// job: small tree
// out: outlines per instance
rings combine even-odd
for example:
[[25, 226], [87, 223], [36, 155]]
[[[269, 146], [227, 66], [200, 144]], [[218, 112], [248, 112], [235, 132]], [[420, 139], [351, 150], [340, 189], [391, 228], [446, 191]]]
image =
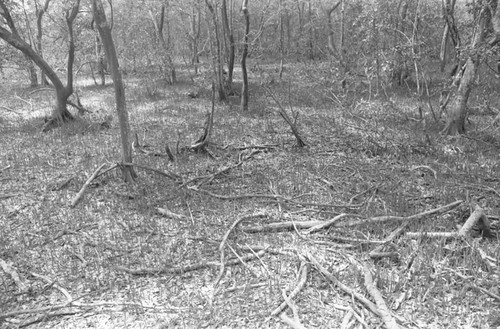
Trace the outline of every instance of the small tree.
[[247, 72], [246, 61], [248, 53], [248, 49], [250, 26], [250, 17], [247, 5], [248, 5], [248, 0], [243, 0], [242, 8], [243, 14], [245, 18], [245, 31], [241, 64], [242, 73], [243, 81], [241, 95], [241, 110], [248, 110], [248, 100], [249, 96], [248, 87], [248, 77]]
[[103, 6], [101, 0], [92, 0], [92, 6], [94, 15], [94, 19], [110, 66], [111, 74], [114, 83], [116, 104], [120, 127], [122, 149], [123, 161], [122, 169], [123, 179], [127, 182], [132, 182], [137, 176], [133, 168], [130, 164], [132, 161], [132, 153], [130, 139], [130, 129], [128, 113], [126, 109], [126, 104], [124, 87], [114, 44], [110, 28], [107, 22]]
[[76, 0], [71, 9], [65, 12], [65, 19], [68, 35], [68, 43], [69, 47], [68, 51], [67, 68], [67, 82], [66, 87], [56, 73], [48, 63], [44, 60], [42, 56], [38, 53], [24, 40], [21, 37], [17, 30], [16, 25], [4, 0], [0, 0], [0, 14], [4, 19], [7, 29], [0, 24], [0, 37], [12, 46], [21, 51], [24, 55], [30, 59], [44, 72], [55, 88], [56, 94], [56, 106], [51, 118], [45, 124], [43, 130], [47, 131], [57, 124], [74, 118], [67, 109], [67, 102], [69, 97], [73, 92], [73, 70], [75, 47], [73, 32], [73, 23], [78, 13], [80, 4], [80, 0]]

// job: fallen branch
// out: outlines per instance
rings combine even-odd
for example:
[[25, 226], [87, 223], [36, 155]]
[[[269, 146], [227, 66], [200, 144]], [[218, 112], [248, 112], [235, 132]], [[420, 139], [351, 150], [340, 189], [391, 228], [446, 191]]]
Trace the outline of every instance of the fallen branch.
[[226, 232], [219, 246], [220, 256], [220, 268], [218, 276], [215, 282], [214, 286], [217, 286], [221, 279], [223, 275], [225, 269], [224, 258], [224, 247], [231, 232], [235, 229], [237, 225], [243, 221], [248, 219], [257, 218], [265, 216], [265, 214], [261, 213], [257, 213], [259, 214], [255, 214], [247, 216], [243, 216], [237, 219]]
[[241, 228], [242, 231], [248, 233], [273, 232], [287, 231], [297, 229], [306, 230], [311, 229], [315, 227], [318, 227], [325, 224], [325, 221], [313, 220], [315, 221], [297, 221], [277, 222], [263, 225], [246, 227]]
[[[193, 271], [199, 270], [210, 267], [220, 267], [220, 263], [218, 262], [205, 261], [200, 263], [188, 265], [180, 267], [149, 268], [130, 269], [123, 266], [115, 266], [116, 269], [127, 273], [133, 275], [154, 275], [165, 274], [178, 275]], [[249, 254], [241, 257], [241, 260], [246, 261], [255, 259], [264, 255], [266, 251], [265, 250], [261, 250], [254, 254]], [[240, 259], [231, 259], [226, 262], [224, 266], [231, 266], [240, 263]]]
[[324, 229], [329, 227], [333, 225], [338, 221], [343, 218], [348, 216], [348, 214], [342, 213], [329, 220], [324, 222], [324, 223], [316, 225], [308, 229], [306, 233], [310, 234]]
[[365, 281], [365, 286], [367, 290], [375, 301], [375, 302], [378, 307], [381, 317], [385, 324], [388, 329], [400, 329], [400, 326], [396, 322], [392, 315], [383, 298], [382, 295], [375, 285], [369, 268], [365, 265], [361, 268], [363, 269]]
[[464, 201], [459, 200], [444, 206], [426, 211], [413, 215], [405, 217], [397, 216], [386, 216], [374, 217], [354, 222], [346, 223], [338, 226], [341, 227], [349, 227], [356, 226], [364, 224], [378, 224], [390, 221], [413, 221], [418, 220], [430, 215], [434, 215], [434, 214], [447, 212], [453, 209], [459, 205]]
[[184, 220], [188, 219], [188, 217], [184, 215], [175, 213], [165, 208], [157, 208], [158, 213], [163, 216], [171, 218], [177, 220]]
[[15, 269], [13, 268], [12, 264], [7, 263], [7, 262], [0, 258], [0, 267], [4, 272], [10, 276], [18, 288], [20, 292], [26, 292], [28, 289], [27, 285], [21, 280], [19, 275]]
[[163, 171], [157, 169], [142, 165], [133, 163], [121, 163], [121, 165], [126, 166], [132, 166], [146, 170], [154, 172], [163, 176], [165, 176], [169, 178], [178, 184], [180, 180], [181, 181], [182, 181], [182, 177], [174, 173], [167, 172]]
[[102, 164], [90, 177], [85, 183], [82, 187], [78, 193], [72, 201], [70, 206], [73, 207], [75, 207], [82, 197], [86, 189], [89, 185], [97, 176], [99, 172], [106, 164]]
[[303, 288], [304, 287], [307, 280], [307, 276], [309, 268], [309, 265], [305, 264], [306, 263], [301, 263], [300, 270], [300, 276], [297, 285], [287, 298], [286, 297], [284, 302], [283, 302], [274, 310], [271, 313], [272, 316], [275, 316], [279, 314], [285, 310], [288, 305], [287, 300], [292, 300]]
[[391, 252], [382, 252], [383, 249], [385, 245], [391, 242], [403, 233], [410, 224], [410, 223], [411, 222], [408, 221], [404, 222], [396, 229], [385, 239], [383, 244], [377, 247], [369, 253], [370, 257], [373, 258], [391, 257], [395, 255], [397, 255], [397, 253]]
[[491, 231], [489, 221], [482, 208], [476, 205], [474, 207], [475, 209], [470, 215], [462, 227], [456, 232], [410, 232], [406, 233], [406, 236], [412, 238], [421, 237], [423, 236], [435, 238], [452, 238], [465, 237], [471, 234], [473, 226], [477, 224], [484, 237], [494, 237], [494, 235]]
[[307, 253], [305, 256], [316, 268], [319, 272], [325, 276], [328, 280], [345, 293], [350, 296], [352, 296], [363, 304], [372, 312], [378, 316], [381, 316], [380, 312], [376, 305], [372, 302], [362, 295], [353, 290], [341, 282], [332, 274], [317, 261], [311, 254]]

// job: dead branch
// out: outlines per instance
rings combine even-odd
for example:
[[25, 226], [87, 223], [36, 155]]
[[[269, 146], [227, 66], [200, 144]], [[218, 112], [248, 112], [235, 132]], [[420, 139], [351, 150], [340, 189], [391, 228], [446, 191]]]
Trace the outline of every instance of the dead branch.
[[0, 169], [0, 172], [2, 172], [12, 167], [10, 166], [12, 165], [8, 165], [5, 167]]
[[381, 316], [379, 310], [375, 304], [362, 295], [353, 290], [341, 282], [332, 274], [325, 268], [308, 252], [305, 256], [316, 268], [319, 272], [325, 276], [328, 280], [345, 293], [350, 296], [352, 296], [363, 304], [372, 312], [378, 316]]
[[191, 149], [197, 152], [204, 151], [206, 152], [206, 146], [208, 146], [212, 132], [213, 128], [213, 123], [215, 108], [215, 86], [213, 83], [212, 88], [212, 104], [211, 111], [207, 112], [207, 116], [206, 121], [204, 127], [204, 131], [202, 135], [195, 143], [191, 145]]
[[364, 264], [362, 268], [364, 273], [365, 282], [365, 286], [367, 290], [375, 301], [380, 313], [380, 315], [385, 324], [388, 329], [400, 329], [400, 326], [396, 322], [392, 315], [383, 298], [382, 295], [375, 285], [369, 268]]
[[306, 329], [306, 327], [300, 323], [297, 319], [292, 319], [285, 314], [286, 313], [281, 313], [280, 316], [281, 320], [286, 324], [292, 328], [295, 329]]
[[226, 232], [219, 246], [220, 256], [220, 268], [218, 276], [215, 282], [214, 286], [217, 286], [221, 279], [223, 275], [225, 269], [224, 258], [224, 247], [231, 232], [235, 229], [238, 224], [245, 220], [255, 218], [263, 217], [266, 215], [263, 213], [257, 213], [259, 214], [255, 214], [247, 216], [243, 216], [237, 219]]
[[[219, 262], [206, 261], [195, 264], [193, 264], [180, 267], [147, 268], [132, 269], [122, 266], [115, 266], [116, 269], [127, 273], [133, 275], [156, 275], [165, 274], [178, 275], [193, 271], [199, 270], [210, 267], [221, 267]], [[255, 259], [264, 255], [266, 251], [265, 250], [261, 250], [254, 254], [248, 254], [241, 257], [241, 260], [246, 261]], [[231, 259], [226, 262], [224, 266], [231, 266], [240, 263], [240, 259]]]
[[490, 229], [489, 221], [484, 212], [482, 208], [475, 204], [474, 210], [469, 217], [462, 227], [458, 232], [459, 236], [465, 237], [471, 231], [473, 226], [477, 223], [480, 229], [482, 230], [485, 237], [492, 237], [493, 235]]
[[174, 173], [162, 171], [157, 169], [142, 165], [133, 163], [122, 163], [119, 165], [126, 166], [132, 166], [146, 170], [154, 172], [161, 175], [169, 178], [175, 182], [177, 184], [179, 184], [179, 182], [182, 182], [182, 177]]
[[305, 230], [320, 226], [325, 224], [325, 221], [313, 220], [315, 221], [297, 221], [277, 222], [263, 225], [246, 227], [241, 228], [242, 231], [248, 233], [273, 232], [287, 231], [297, 229]]
[[306, 233], [310, 234], [324, 229], [329, 227], [335, 224], [336, 222], [345, 217], [349, 215], [348, 214], [342, 213], [327, 221], [321, 224], [319, 224], [308, 229]]
[[214, 173], [209, 175], [195, 177], [185, 182], [180, 186], [178, 187], [183, 187], [188, 185], [193, 182], [198, 180], [202, 180], [203, 181], [196, 185], [198, 189], [202, 184], [210, 182], [218, 176], [222, 174], [226, 173], [231, 170], [239, 167], [246, 161], [250, 159], [256, 154], [260, 152], [260, 150], [254, 150], [249, 154], [240, 158], [239, 156], [239, 160], [238, 163], [234, 164], [235, 165], [225, 167]]
[[56, 312], [48, 312], [35, 318], [28, 321], [24, 321], [17, 327], [20, 328], [24, 328], [36, 323], [38, 323], [46, 321], [51, 318], [70, 315], [74, 315], [78, 313], [79, 312], [69, 311], [58, 311]]
[[2, 108], [17, 115], [21, 116], [23, 115], [14, 110], [5, 106], [0, 105], [0, 108]]
[[158, 213], [163, 216], [171, 218], [177, 220], [184, 220], [188, 219], [188, 217], [184, 215], [175, 213], [165, 208], [157, 208]]
[[271, 313], [272, 316], [275, 316], [279, 314], [285, 310], [288, 305], [287, 300], [291, 301], [303, 288], [304, 287], [307, 280], [308, 270], [309, 272], [309, 265], [302, 262], [300, 268], [300, 276], [297, 285], [287, 298], [286, 296], [284, 303], [283, 301], [275, 310], [274, 309]]
[[395, 255], [395, 253], [393, 252], [382, 252], [383, 249], [385, 245], [391, 242], [403, 233], [409, 225], [410, 223], [411, 222], [407, 221], [405, 222], [404, 222], [396, 229], [385, 239], [383, 244], [377, 247], [373, 250], [369, 254], [371, 258], [391, 257]]
[[386, 216], [374, 217], [354, 222], [346, 223], [337, 226], [340, 227], [349, 227], [356, 226], [364, 224], [378, 224], [390, 221], [413, 221], [418, 220], [430, 215], [434, 215], [434, 214], [447, 212], [451, 210], [459, 205], [464, 201], [458, 200], [447, 205], [437, 208], [426, 211], [413, 215], [405, 217], [395, 216]]
[[76, 205], [82, 197], [86, 189], [89, 185], [97, 176], [99, 172], [106, 164], [102, 164], [90, 177], [85, 183], [82, 187], [78, 193], [72, 201], [70, 206], [72, 207], [72, 208], [76, 206]]
[[27, 291], [28, 289], [27, 285], [22, 281], [19, 275], [12, 265], [0, 258], [0, 267], [4, 272], [10, 276], [20, 291], [23, 292]]
[[482, 208], [476, 205], [475, 204], [474, 210], [461, 228], [458, 232], [407, 232], [405, 236], [413, 238], [425, 236], [435, 238], [452, 238], [465, 237], [469, 235], [474, 225], [478, 225], [484, 237], [493, 237], [490, 226], [489, 221]]
[[279, 109], [278, 113], [280, 114], [285, 121], [290, 127], [294, 136], [295, 136], [297, 142], [297, 146], [299, 147], [303, 147], [307, 145], [303, 140], [299, 132], [296, 124], [288, 115], [286, 111], [280, 102], [271, 90], [271, 89], [266, 87], [265, 89], [266, 91], [271, 97], [277, 105]]

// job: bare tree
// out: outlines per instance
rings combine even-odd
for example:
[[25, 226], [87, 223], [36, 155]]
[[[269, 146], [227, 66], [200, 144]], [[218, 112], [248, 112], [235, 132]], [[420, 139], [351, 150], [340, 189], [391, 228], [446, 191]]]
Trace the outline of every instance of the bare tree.
[[248, 53], [248, 49], [250, 28], [250, 17], [248, 7], [248, 0], [243, 0], [242, 9], [243, 14], [245, 18], [245, 30], [243, 48], [242, 54], [241, 65], [243, 81], [241, 93], [241, 110], [248, 110], [248, 101], [249, 97], [248, 86], [248, 77], [247, 72], [246, 61]]
[[65, 87], [61, 80], [52, 68], [26, 41], [22, 39], [18, 32], [9, 10], [4, 0], [0, 0], [0, 15], [4, 18], [7, 28], [0, 26], [0, 37], [9, 44], [22, 52], [26, 56], [32, 60], [44, 72], [55, 87], [56, 95], [56, 105], [52, 117], [44, 125], [43, 129], [45, 132], [61, 122], [73, 119], [72, 115], [67, 109], [67, 102], [69, 97], [73, 92], [73, 70], [75, 47], [73, 32], [73, 23], [78, 13], [80, 4], [80, 0], [76, 0], [71, 9], [65, 12], [65, 19], [68, 36], [68, 43], [69, 47], [68, 51], [67, 68], [67, 83]]
[[448, 135], [461, 134], [465, 133], [465, 121], [467, 113], [467, 106], [468, 99], [472, 90], [477, 73], [481, 60], [482, 50], [480, 49], [486, 38], [486, 31], [493, 30], [494, 34], [490, 41], [487, 43], [490, 47], [496, 44], [500, 38], [500, 8], [498, 8], [498, 0], [494, 0], [489, 3], [482, 3], [477, 9], [475, 28], [475, 33], [472, 40], [469, 54], [464, 66], [458, 74], [459, 80], [454, 81], [458, 85], [451, 101], [451, 107], [443, 133]]
[[169, 36], [165, 41], [164, 30], [166, 18], [166, 8], [165, 4], [161, 4], [160, 13], [157, 18], [156, 16], [150, 8], [149, 12], [155, 30], [156, 40], [158, 45], [159, 55], [161, 59], [162, 65], [161, 69], [162, 71], [166, 70], [168, 73], [166, 76], [169, 84], [173, 84], [176, 83], [176, 73], [171, 54], [170, 40]]
[[[38, 1], [35, 1], [36, 15], [36, 24], [37, 28], [36, 41], [35, 46], [36, 44], [36, 50], [41, 57], [43, 57], [42, 36], [43, 38], [42, 20], [44, 15], [47, 11], [51, 0], [45, 0], [44, 4], [41, 7], [38, 3]], [[44, 71], [41, 69], [41, 85], [49, 85]]]
[[227, 59], [228, 69], [226, 80], [226, 88], [230, 93], [232, 89], [233, 75], [235, 59], [235, 45], [233, 33], [229, 20], [228, 16], [227, 5], [226, 0], [222, 0], [221, 10], [222, 24], [225, 37], [225, 47], [224, 47], [226, 54]]
[[206, 5], [211, 14], [212, 20], [213, 30], [213, 34], [211, 34], [211, 49], [213, 62], [213, 66], [215, 79], [218, 95], [219, 102], [226, 100], [227, 93], [225, 87], [223, 73], [224, 72], [223, 68], [222, 49], [220, 33], [218, 20], [216, 7], [217, 3], [212, 3], [211, 0], [205, 0]]
[[130, 139], [130, 129], [128, 113], [126, 107], [125, 92], [116, 52], [110, 28], [107, 22], [103, 5], [101, 0], [92, 0], [92, 6], [94, 15], [94, 19], [110, 66], [111, 74], [114, 83], [116, 106], [120, 127], [122, 150], [123, 163], [121, 167], [123, 178], [126, 182], [132, 182], [137, 176], [132, 166], [130, 165], [132, 161], [132, 153]]

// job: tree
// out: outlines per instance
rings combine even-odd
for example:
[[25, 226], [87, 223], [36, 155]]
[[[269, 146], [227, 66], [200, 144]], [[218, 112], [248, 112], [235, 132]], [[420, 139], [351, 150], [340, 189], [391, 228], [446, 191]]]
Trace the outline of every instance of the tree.
[[101, 0], [92, 0], [92, 7], [94, 15], [94, 19], [110, 66], [111, 74], [114, 83], [116, 106], [120, 127], [122, 150], [123, 163], [121, 167], [123, 178], [126, 182], [132, 182], [137, 176], [132, 166], [130, 165], [132, 161], [132, 153], [130, 139], [130, 128], [128, 114], [126, 107], [125, 92], [116, 52], [110, 28], [107, 22], [103, 5]]
[[[51, 0], [45, 0], [44, 4], [41, 7], [38, 3], [38, 1], [35, 1], [36, 13], [36, 24], [37, 28], [36, 41], [36, 50], [40, 56], [41, 57], [43, 57], [42, 36], [43, 38], [42, 20], [44, 15], [47, 11]], [[46, 76], [43, 70], [41, 70], [41, 84], [44, 85], [48, 85], [48, 80], [47, 82]]]
[[78, 13], [80, 4], [80, 0], [76, 0], [71, 9], [65, 10], [65, 20], [68, 36], [68, 40], [67, 81], [66, 87], [52, 68], [26, 41], [22, 39], [16, 27], [15, 23], [7, 6], [5, 0], [0, 0], [0, 14], [4, 18], [7, 28], [0, 25], [0, 37], [12, 46], [19, 50], [39, 67], [46, 75], [52, 83], [56, 92], [56, 106], [51, 117], [44, 125], [43, 129], [45, 132], [61, 122], [73, 119], [72, 115], [67, 108], [67, 102], [69, 97], [73, 92], [73, 69], [75, 49], [73, 30], [73, 23]]
[[233, 75], [235, 59], [235, 44], [234, 40], [233, 31], [230, 25], [227, 9], [227, 5], [226, 0], [222, 0], [221, 11], [223, 29], [225, 37], [224, 49], [225, 49], [227, 59], [228, 67], [226, 82], [226, 87], [229, 92], [231, 92], [232, 88]]
[[245, 18], [245, 30], [243, 48], [242, 54], [241, 65], [243, 80], [241, 95], [241, 110], [248, 110], [248, 100], [249, 96], [248, 87], [248, 82], [246, 62], [247, 57], [248, 53], [248, 48], [250, 28], [250, 17], [248, 9], [248, 0], [243, 0], [242, 9], [243, 14]]
[[478, 4], [474, 9], [476, 18], [475, 29], [467, 59], [464, 66], [459, 73], [460, 79], [456, 82], [458, 85], [451, 101], [451, 107], [443, 133], [449, 135], [461, 134], [465, 133], [465, 121], [467, 113], [467, 102], [473, 87], [474, 83], [484, 50], [481, 48], [485, 40], [487, 31], [493, 31], [493, 35], [487, 44], [490, 48], [499, 42], [500, 38], [500, 10], [498, 7], [498, 0], [493, 0], [488, 3], [485, 1]]
[[211, 40], [211, 52], [213, 63], [213, 67], [215, 79], [219, 102], [226, 100], [227, 92], [226, 92], [223, 74], [224, 70], [223, 70], [222, 47], [217, 13], [216, 4], [211, 3], [211, 0], [205, 0], [207, 7], [211, 14], [212, 20], [213, 29], [213, 33], [210, 38]]
[[[176, 73], [171, 54], [170, 39], [169, 34], [166, 41], [164, 34], [165, 21], [169, 19], [166, 16], [166, 6], [163, 2], [160, 8], [160, 12], [159, 17], [156, 17], [151, 8], [149, 11], [155, 32], [157, 48], [157, 52], [161, 60], [161, 66], [159, 70], [168, 72], [165, 76], [169, 84], [176, 84]], [[171, 31], [167, 31], [168, 35]]]

